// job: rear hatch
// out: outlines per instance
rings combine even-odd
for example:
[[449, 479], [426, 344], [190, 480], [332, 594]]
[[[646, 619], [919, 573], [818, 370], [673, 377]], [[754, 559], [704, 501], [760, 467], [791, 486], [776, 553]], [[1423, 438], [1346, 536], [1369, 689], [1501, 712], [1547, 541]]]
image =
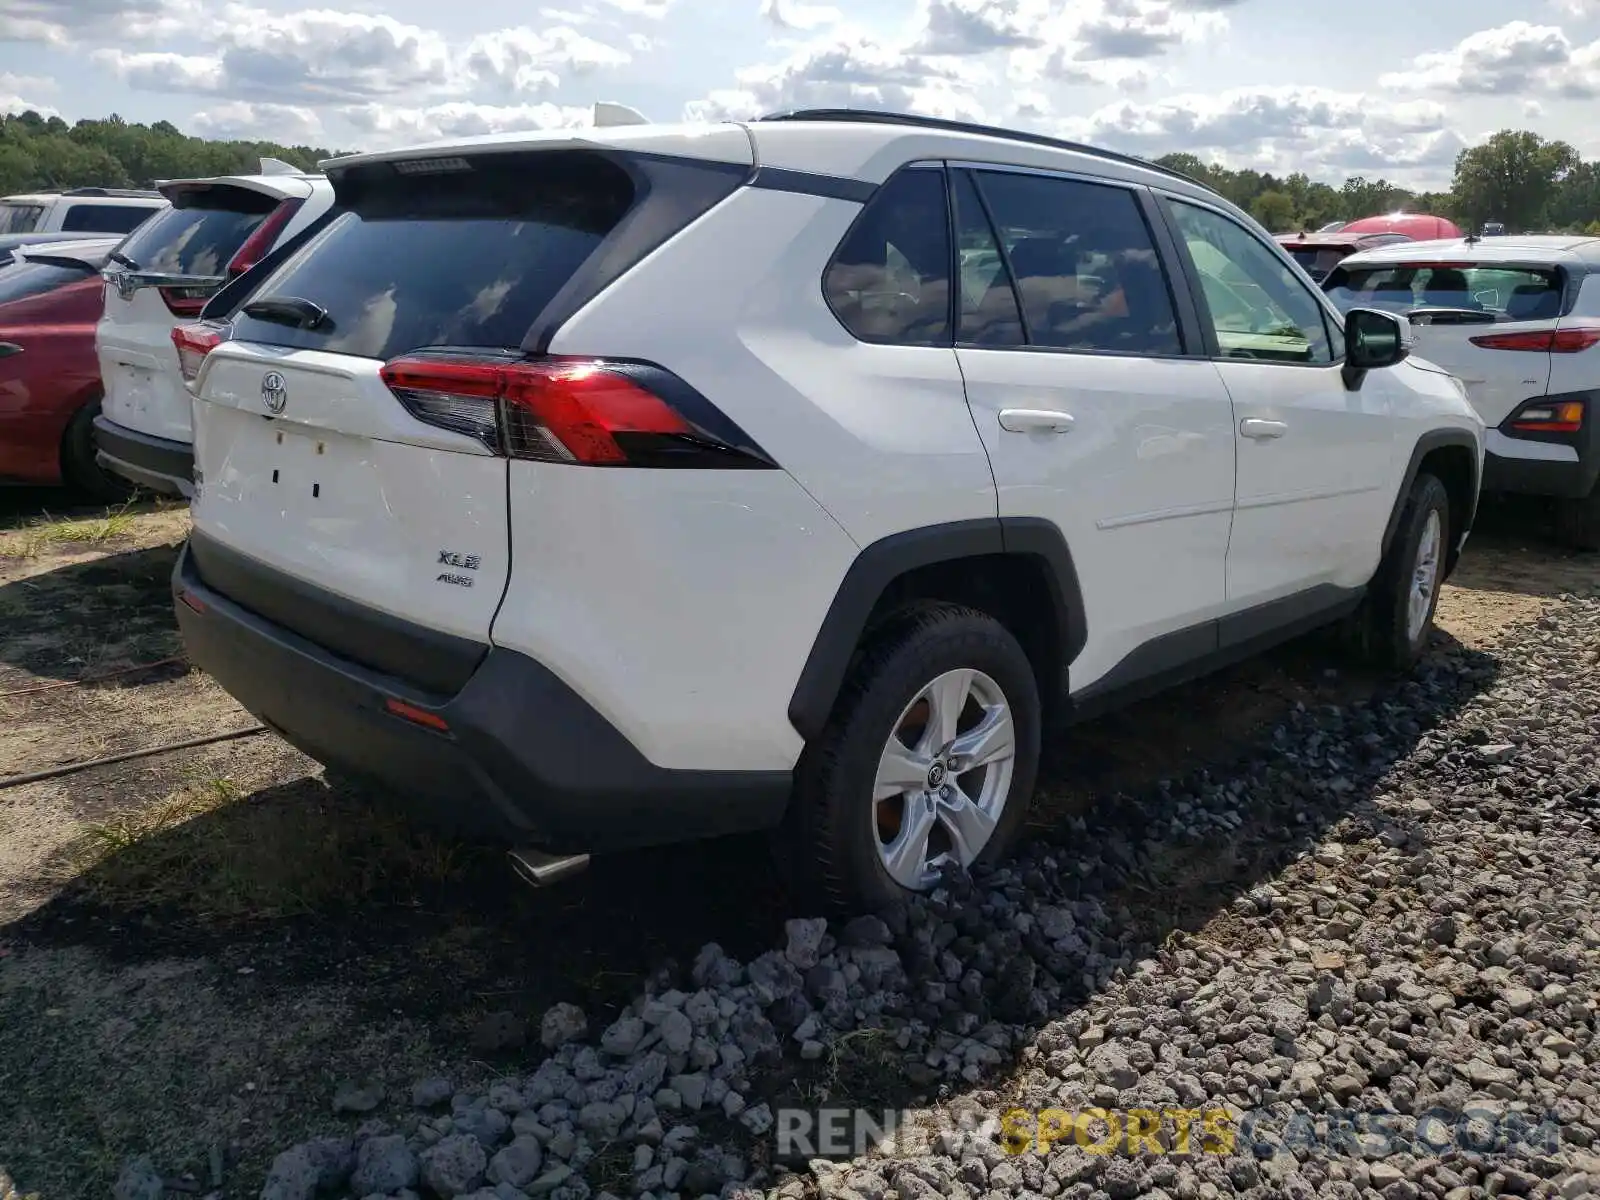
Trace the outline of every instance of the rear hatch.
[[1355, 306], [1383, 309], [1407, 315], [1413, 328], [1415, 355], [1440, 366], [1461, 380], [1486, 425], [1496, 427], [1525, 401], [1545, 395], [1549, 385], [1552, 352], [1563, 352], [1579, 331], [1570, 320], [1562, 333], [1567, 280], [1560, 266], [1487, 262], [1435, 262], [1421, 260], [1352, 265], [1347, 262], [1334, 269], [1323, 286], [1341, 312]]
[[[211, 321], [191, 327], [204, 354], [195, 369], [196, 531], [234, 552], [352, 601], [435, 630], [485, 642], [510, 570], [506, 464], [499, 422], [507, 386], [495, 363], [527, 363], [519, 350], [543, 311], [576, 277], [607, 241], [643, 194], [628, 171], [603, 154], [568, 149], [375, 163], [348, 168], [334, 178], [339, 216], [259, 286], [223, 326]], [[358, 630], [325, 627], [314, 632], [269, 595], [233, 595], [233, 599], [357, 662], [406, 676], [406, 663], [378, 661]]]
[[160, 188], [173, 205], [146, 221], [119, 246], [107, 271], [105, 312], [97, 332], [97, 346], [105, 392], [102, 410], [110, 420], [141, 433], [183, 443], [191, 440], [191, 401], [180, 377], [171, 335], [174, 325], [198, 315], [208, 297], [267, 250], [290, 223], [313, 188], [299, 178], [237, 178], [169, 183]]

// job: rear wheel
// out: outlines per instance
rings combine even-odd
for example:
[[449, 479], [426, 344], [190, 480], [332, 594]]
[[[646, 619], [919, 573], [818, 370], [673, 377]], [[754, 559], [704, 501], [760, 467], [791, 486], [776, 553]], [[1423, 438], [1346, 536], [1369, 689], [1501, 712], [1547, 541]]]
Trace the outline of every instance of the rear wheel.
[[98, 466], [93, 438], [93, 422], [101, 408], [101, 400], [97, 397], [81, 407], [71, 420], [63, 438], [61, 457], [63, 479], [67, 485], [102, 503], [114, 503], [129, 497], [134, 485]]
[[1347, 633], [1352, 651], [1372, 665], [1395, 670], [1409, 670], [1421, 658], [1432, 632], [1433, 618], [1444, 576], [1451, 531], [1448, 493], [1440, 479], [1430, 474], [1419, 474], [1411, 486], [1396, 534], [1369, 587], [1365, 600], [1349, 622]]
[[1597, 486], [1586, 498], [1560, 501], [1557, 510], [1557, 532], [1565, 544], [1574, 549], [1584, 551], [1600, 551], [1600, 486]]
[[1031, 665], [1013, 635], [994, 619], [970, 609], [942, 604], [919, 610], [888, 628], [862, 657], [827, 728], [805, 752], [796, 773], [796, 789], [777, 848], [787, 874], [805, 901], [829, 911], [883, 911], [936, 884], [943, 869], [992, 862], [1004, 855], [1023, 823], [1035, 783], [1040, 741], [1040, 703]]

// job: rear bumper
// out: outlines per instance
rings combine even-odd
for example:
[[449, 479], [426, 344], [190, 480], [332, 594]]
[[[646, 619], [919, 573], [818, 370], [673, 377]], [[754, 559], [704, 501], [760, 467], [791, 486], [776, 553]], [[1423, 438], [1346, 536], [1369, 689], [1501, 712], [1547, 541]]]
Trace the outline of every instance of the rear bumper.
[[150, 490], [193, 498], [193, 445], [138, 432], [100, 415], [94, 420], [94, 437], [97, 461], [101, 466]]
[[[1576, 500], [1591, 494], [1600, 478], [1600, 390], [1566, 393], [1546, 397], [1550, 401], [1578, 399], [1585, 402], [1585, 415], [1582, 430], [1577, 435], [1526, 434], [1514, 435], [1508, 428], [1511, 418], [1491, 433], [1491, 446], [1485, 458], [1483, 490], [1488, 492], [1517, 493]], [[1539, 458], [1530, 456], [1541, 452], [1560, 453], [1566, 457]], [[1515, 453], [1526, 446], [1529, 457]], [[1496, 453], [1495, 444], [1509, 453]]]
[[[593, 708], [541, 664], [514, 651], [491, 646], [459, 692], [446, 696], [419, 689], [402, 679], [343, 659], [232, 601], [203, 580], [187, 545], [174, 571], [175, 610], [189, 657], [257, 717], [304, 753], [330, 766], [376, 781], [417, 800], [444, 825], [477, 836], [564, 852], [599, 852], [665, 844], [770, 828], [781, 820], [792, 784], [789, 772], [674, 771], [651, 764]], [[436, 731], [389, 712], [390, 700], [414, 706], [444, 722], [448, 731]], [[394, 618], [381, 618], [387, 636], [393, 632]]]

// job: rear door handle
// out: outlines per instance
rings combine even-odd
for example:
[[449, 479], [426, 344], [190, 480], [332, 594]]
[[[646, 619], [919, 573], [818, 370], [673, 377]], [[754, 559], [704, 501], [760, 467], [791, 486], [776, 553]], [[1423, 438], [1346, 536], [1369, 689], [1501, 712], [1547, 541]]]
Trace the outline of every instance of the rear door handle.
[[0, 358], [10, 357], [24, 352], [24, 348], [14, 343], [6, 342], [0, 342]]
[[1240, 432], [1244, 437], [1260, 440], [1276, 439], [1282, 437], [1287, 433], [1288, 427], [1284, 422], [1260, 419], [1245, 419], [1240, 422]]
[[1074, 418], [1071, 414], [1059, 411], [1026, 409], [1001, 409], [998, 415], [999, 425], [1006, 431], [1022, 433], [1042, 432], [1059, 433], [1070, 432], [1074, 425]]

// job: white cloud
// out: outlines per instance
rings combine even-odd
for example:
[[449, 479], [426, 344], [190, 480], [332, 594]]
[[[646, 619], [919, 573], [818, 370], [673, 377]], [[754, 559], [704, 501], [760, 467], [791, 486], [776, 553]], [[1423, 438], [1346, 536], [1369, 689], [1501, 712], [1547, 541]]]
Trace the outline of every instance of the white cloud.
[[103, 30], [113, 33], [118, 42], [136, 42], [170, 38], [192, 28], [201, 13], [201, 0], [8, 0], [0, 10], [0, 41], [42, 42], [72, 48]]
[[[685, 106], [687, 118], [735, 119], [784, 108], [823, 106], [887, 108], [981, 121], [1001, 112], [1020, 118], [1045, 109], [1037, 102], [1053, 84], [1095, 84], [1135, 94], [1157, 77], [1152, 62], [1176, 46], [1207, 38], [1227, 27], [1227, 18], [1217, 10], [1238, 0], [1082, 0], [1067, 6], [1055, 0], [919, 0], [909, 28], [897, 36], [881, 36], [843, 25], [791, 50], [784, 59], [739, 70], [732, 85]], [[769, 20], [794, 28], [793, 0], [765, 0], [762, 10]], [[1034, 99], [1019, 104], [1018, 93]]]
[[926, 0], [922, 16], [923, 31], [914, 48], [923, 53], [939, 55], [979, 55], [993, 51], [1039, 46], [1043, 41], [1039, 27], [1043, 16], [1034, 0]]
[[320, 117], [314, 109], [301, 106], [231, 100], [194, 114], [188, 131], [204, 137], [222, 139], [265, 140], [286, 144], [312, 144], [322, 139], [324, 132]]
[[512, 106], [498, 106], [459, 101], [418, 108], [395, 107], [378, 104], [345, 107], [339, 114], [364, 135], [363, 147], [374, 149], [423, 141], [524, 130], [585, 127], [592, 123], [593, 106], [575, 107], [546, 103]]
[[9, 92], [4, 87], [0, 87], [0, 114], [10, 115], [33, 111], [46, 118], [60, 116], [60, 112], [56, 109], [20, 95]]
[[600, 0], [624, 16], [633, 17], [642, 17], [654, 20], [662, 20], [672, 8], [674, 0]]
[[465, 99], [484, 89], [505, 98], [548, 97], [568, 75], [624, 66], [632, 60], [632, 51], [606, 44], [567, 25], [505, 29], [454, 44], [438, 31], [403, 23], [384, 15], [311, 9], [280, 13], [231, 4], [221, 20], [207, 25], [205, 52], [184, 54], [111, 47], [94, 52], [96, 60], [138, 90], [206, 94], [255, 103], [315, 106], [407, 100], [407, 107], [426, 107], [429, 101]]
[[564, 71], [580, 73], [606, 67], [620, 67], [632, 61], [629, 53], [586, 36], [569, 27], [557, 26], [538, 30], [527, 28], [509, 29], [472, 39], [461, 57], [462, 65], [474, 82], [487, 83], [512, 93], [543, 94], [557, 87]]
[[989, 78], [983, 68], [942, 57], [908, 53], [902, 48], [875, 41], [855, 31], [842, 30], [831, 38], [800, 49], [778, 63], [747, 68], [737, 73], [735, 88], [715, 92], [686, 106], [685, 115], [690, 120], [744, 119], [776, 110], [817, 107], [850, 107], [916, 111], [932, 115], [982, 120], [983, 110], [973, 90]]
[[759, 13], [764, 19], [783, 30], [810, 31], [836, 25], [843, 19], [840, 10], [832, 6], [807, 3], [806, 0], [762, 0]]
[[14, 94], [25, 93], [30, 94], [53, 93], [59, 90], [56, 81], [44, 77], [23, 75], [8, 72], [0, 72], [0, 93]]
[[1552, 25], [1537, 25], [1520, 20], [1470, 34], [1448, 50], [1418, 55], [1406, 69], [1380, 76], [1381, 87], [1452, 94], [1498, 96], [1545, 93], [1577, 98], [1592, 98], [1600, 94], [1600, 40], [1576, 47], [1562, 28]]
[[135, 89], [153, 91], [215, 93], [222, 91], [224, 81], [223, 65], [217, 57], [187, 55], [165, 52], [133, 52], [109, 48], [93, 52], [93, 59], [96, 64], [109, 69]]
[[1302, 169], [1322, 176], [1380, 171], [1393, 177], [1404, 172], [1437, 173], [1452, 163], [1463, 142], [1447, 125], [1444, 107], [1430, 102], [1393, 103], [1371, 95], [1318, 88], [1268, 87], [1237, 89], [1214, 95], [1182, 95], [1151, 103], [1118, 102], [1085, 117], [1060, 122], [1059, 130], [1076, 139], [1150, 156], [1182, 150], [1226, 163], [1271, 162], [1280, 170]]

